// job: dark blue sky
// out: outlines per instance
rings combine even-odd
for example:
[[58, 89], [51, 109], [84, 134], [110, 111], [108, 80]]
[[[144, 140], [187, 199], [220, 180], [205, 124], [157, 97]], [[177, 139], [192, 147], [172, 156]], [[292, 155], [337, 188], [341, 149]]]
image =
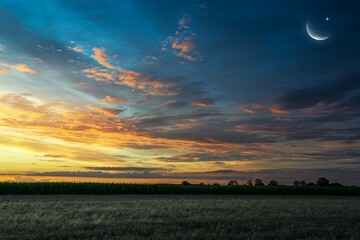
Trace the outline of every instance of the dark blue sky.
[[[94, 164], [79, 157], [82, 147], [78, 146], [77, 153], [59, 154], [60, 148], [51, 148], [52, 140], [39, 139], [38, 132], [45, 131], [48, 138], [70, 143], [74, 140], [73, 131], [98, 141], [93, 154], [98, 154], [103, 160], [96, 162], [95, 167], [134, 167], [156, 169], [157, 173], [152, 178], [169, 178], [190, 172], [203, 173], [205, 180], [209, 172], [219, 170], [231, 170], [248, 176], [265, 174], [267, 178], [279, 177], [284, 169], [304, 171], [304, 178], [314, 179], [317, 171], [326, 173], [338, 181], [353, 182], [353, 174], [359, 174], [360, 102], [360, 22], [359, 17], [360, 5], [359, 1], [175, 1], [151, 0], [137, 1], [83, 0], [73, 1], [7, 0], [0, 2], [0, 91], [6, 111], [0, 112], [1, 127], [13, 131], [12, 138], [28, 133], [30, 128], [39, 145], [50, 144], [48, 150], [41, 151], [27, 142], [18, 145], [29, 159], [24, 166], [35, 163], [41, 166], [32, 170], [43, 176], [47, 172], [64, 177], [70, 171], [57, 165], [41, 165], [44, 156], [57, 156], [74, 170], [94, 169]], [[310, 37], [306, 30], [306, 22], [317, 34], [331, 36], [322, 42]], [[147, 179], [150, 171], [146, 171], [136, 177]], [[229, 172], [224, 171], [219, 179], [226, 179]], [[66, 138], [58, 135], [58, 131], [65, 131]], [[2, 158], [10, 158], [10, 149]], [[117, 160], [120, 155], [125, 156], [121, 163]], [[130, 134], [126, 141], [121, 140], [126, 134]], [[84, 146], [93, 140], [84, 139]], [[292, 180], [293, 174], [283, 181]], [[9, 167], [2, 174], [11, 172]], [[274, 175], [266, 173], [270, 168]], [[147, 138], [141, 140], [134, 136]]]

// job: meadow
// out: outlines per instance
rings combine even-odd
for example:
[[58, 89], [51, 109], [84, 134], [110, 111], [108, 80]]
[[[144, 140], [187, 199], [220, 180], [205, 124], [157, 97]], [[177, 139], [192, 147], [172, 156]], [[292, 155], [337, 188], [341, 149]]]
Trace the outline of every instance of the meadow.
[[26, 239], [30, 240], [41, 239], [114, 239], [138, 240], [145, 239], [164, 239], [168, 240], [183, 239], [205, 240], [232, 239], [345, 239], [360, 239], [360, 196], [305, 196], [255, 195], [0, 195], [0, 239]]

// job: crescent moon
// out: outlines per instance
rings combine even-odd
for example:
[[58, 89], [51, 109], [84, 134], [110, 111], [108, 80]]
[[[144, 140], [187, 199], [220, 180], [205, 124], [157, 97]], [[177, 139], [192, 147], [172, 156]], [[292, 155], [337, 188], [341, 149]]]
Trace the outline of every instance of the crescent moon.
[[308, 21], [306, 24], [306, 30], [309, 36], [315, 40], [319, 41], [323, 41], [329, 38], [330, 36], [331, 35], [325, 36], [323, 36], [316, 33], [310, 28], [309, 23]]

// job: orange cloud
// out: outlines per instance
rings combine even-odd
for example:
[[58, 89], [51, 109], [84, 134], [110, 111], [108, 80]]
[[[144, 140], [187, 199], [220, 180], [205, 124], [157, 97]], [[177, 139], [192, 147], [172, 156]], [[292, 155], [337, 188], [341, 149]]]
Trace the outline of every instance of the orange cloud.
[[0, 73], [4, 73], [8, 71], [8, 68], [4, 66], [0, 66]]
[[84, 53], [85, 51], [82, 46], [76, 46], [74, 47], [70, 47], [71, 50], [78, 53]]
[[105, 48], [96, 48], [96, 47], [92, 49], [94, 53], [91, 57], [95, 60], [106, 69], [101, 69], [97, 67], [83, 70], [83, 72], [87, 73], [87, 77], [94, 79], [97, 81], [104, 81], [110, 83], [116, 84], [123, 85], [134, 88], [138, 88], [151, 95], [174, 95], [166, 89], [172, 86], [168, 83], [164, 83], [155, 80], [148, 76], [144, 76], [144, 75], [138, 72], [117, 67], [108, 62], [110, 58], [105, 52]]
[[113, 104], [128, 104], [128, 102], [121, 99], [110, 97], [112, 96], [106, 96], [106, 97], [102, 99], [102, 104], [108, 105]]
[[179, 43], [175, 42], [172, 44], [172, 48], [174, 49], [178, 49], [185, 53], [192, 51], [194, 48], [195, 50], [195, 45], [193, 43], [189, 42], [183, 42]]
[[105, 49], [103, 48], [99, 48], [95, 47], [91, 49], [94, 51], [94, 55], [92, 55], [92, 58], [98, 62], [98, 63], [107, 68], [112, 69], [118, 69], [119, 71], [123, 70], [116, 67], [109, 63], [108, 62], [108, 61], [110, 57], [105, 53]]
[[27, 74], [33, 74], [37, 73], [37, 71], [33, 69], [29, 66], [26, 64], [21, 64], [23, 63], [19, 64], [12, 65], [12, 68], [20, 72]]
[[97, 67], [93, 68], [84, 69], [83, 72], [87, 74], [86, 76], [89, 78], [94, 79], [97, 81], [102, 82], [114, 82], [115, 80], [116, 74], [114, 73], [109, 73], [107, 69], [101, 69]]
[[95, 112], [110, 116], [116, 116], [124, 110], [113, 108], [101, 108], [90, 106], [88, 106], [88, 109]]
[[214, 101], [212, 99], [208, 98], [203, 98], [199, 99], [195, 101], [194, 100], [191, 104], [192, 106], [201, 107], [209, 107], [214, 105]]
[[245, 112], [247, 113], [254, 114], [258, 113], [260, 111], [265, 111], [277, 114], [284, 114], [288, 113], [288, 111], [280, 109], [279, 107], [273, 104], [274, 105], [267, 106], [262, 104], [256, 103], [251, 103], [249, 104], [245, 104], [240, 106], [240, 109]]
[[172, 47], [172, 51], [175, 56], [186, 59], [190, 61], [200, 60], [200, 54], [195, 50], [196, 48], [194, 41], [195, 34], [191, 29], [190, 27], [191, 19], [190, 17], [182, 17], [178, 22], [178, 26], [177, 30], [174, 35], [168, 37], [163, 43], [162, 50], [168, 51], [168, 46]]

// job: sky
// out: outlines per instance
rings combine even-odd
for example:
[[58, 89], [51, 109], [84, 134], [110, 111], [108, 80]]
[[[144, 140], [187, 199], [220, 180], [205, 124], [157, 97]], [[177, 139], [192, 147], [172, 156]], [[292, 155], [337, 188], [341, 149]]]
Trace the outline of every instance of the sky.
[[[113, 1], [109, 0], [2, 0], [0, 4], [0, 181], [79, 181], [153, 183], [179, 183], [184, 179], [192, 182], [223, 183], [236, 178], [241, 184], [249, 179], [261, 178], [266, 182], [274, 179], [288, 185], [295, 180], [315, 181], [320, 177], [345, 184], [360, 185], [360, 22], [360, 1], [276, 1], [136, 0]], [[328, 36], [327, 40], [319, 41], [311, 37], [306, 30], [307, 23], [318, 36]]]

